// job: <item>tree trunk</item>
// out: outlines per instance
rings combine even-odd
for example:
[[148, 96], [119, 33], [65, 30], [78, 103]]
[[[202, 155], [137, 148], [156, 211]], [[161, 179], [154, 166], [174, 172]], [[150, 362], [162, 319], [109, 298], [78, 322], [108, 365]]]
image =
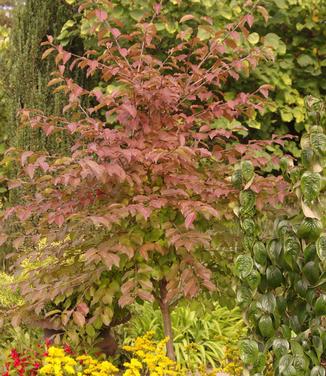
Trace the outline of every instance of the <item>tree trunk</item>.
[[169, 303], [166, 300], [167, 291], [166, 287], [167, 283], [165, 279], [161, 281], [160, 286], [160, 298], [159, 303], [162, 315], [163, 321], [164, 336], [169, 338], [167, 343], [166, 345], [167, 351], [167, 355], [171, 360], [175, 361], [176, 359], [173, 343], [173, 334], [171, 318]]

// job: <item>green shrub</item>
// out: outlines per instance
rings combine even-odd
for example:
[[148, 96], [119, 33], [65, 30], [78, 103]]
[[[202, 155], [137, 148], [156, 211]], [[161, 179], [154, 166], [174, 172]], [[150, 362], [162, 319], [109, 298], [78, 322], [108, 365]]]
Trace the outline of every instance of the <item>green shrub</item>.
[[[172, 313], [172, 322], [174, 334], [174, 344], [177, 360], [181, 364], [187, 368], [194, 369], [204, 365], [214, 367], [220, 366], [225, 359], [227, 352], [236, 351], [238, 340], [246, 334], [246, 329], [241, 317], [239, 309], [235, 308], [231, 310], [220, 306], [218, 303], [208, 302], [194, 302], [181, 305], [176, 308]], [[127, 344], [132, 342], [136, 338], [149, 331], [154, 331], [158, 340], [164, 338], [161, 317], [159, 309], [153, 308], [151, 304], [147, 303], [143, 305], [135, 305], [133, 309], [133, 318], [128, 324], [121, 328], [119, 333], [123, 338], [123, 342]]]
[[325, 282], [326, 258], [326, 223], [325, 190], [326, 164], [325, 105], [322, 101], [309, 96], [306, 100], [308, 113], [311, 118], [311, 124], [306, 124], [307, 132], [301, 137], [302, 156], [301, 163], [285, 172], [285, 178], [290, 181], [298, 199], [295, 213], [275, 220], [273, 236], [266, 239], [261, 238], [261, 230], [250, 208], [255, 206], [255, 193], [247, 186], [240, 192], [240, 221], [244, 234], [243, 254], [237, 258], [235, 266], [236, 273], [241, 281], [237, 296], [238, 302], [245, 312], [246, 317], [252, 326], [251, 339], [244, 340], [241, 344], [242, 359], [252, 375], [261, 375], [266, 366], [266, 355], [272, 350], [275, 376], [304, 376], [313, 375], [325, 376], [326, 348], [326, 286]]
[[18, 293], [16, 293], [11, 289], [10, 284], [13, 283], [14, 279], [13, 277], [3, 272], [0, 272], [0, 311], [2, 307], [3, 308], [10, 308], [15, 306], [21, 303], [22, 301]]

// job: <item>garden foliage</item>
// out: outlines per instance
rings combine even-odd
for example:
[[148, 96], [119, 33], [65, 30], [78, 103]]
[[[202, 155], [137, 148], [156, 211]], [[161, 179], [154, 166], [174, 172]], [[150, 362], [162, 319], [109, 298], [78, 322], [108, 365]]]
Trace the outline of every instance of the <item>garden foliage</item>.
[[[56, 86], [55, 92], [64, 91], [68, 101], [64, 108], [65, 116], [47, 116], [39, 110], [22, 110], [22, 122], [27, 126], [44, 131], [46, 136], [64, 132], [75, 139], [70, 154], [61, 155], [39, 151], [24, 151], [12, 148], [6, 154], [5, 163], [19, 166], [18, 177], [7, 182], [10, 188], [21, 192], [21, 202], [6, 209], [2, 214], [1, 242], [15, 249], [16, 269], [20, 275], [17, 284], [26, 303], [17, 310], [13, 323], [17, 323], [27, 314], [51, 317], [57, 326], [67, 328], [72, 323], [77, 324], [68, 334], [74, 339], [84, 332], [91, 339], [103, 325], [109, 325], [118, 306], [127, 307], [135, 301], [157, 301], [163, 314], [165, 335], [170, 337], [169, 356], [174, 357], [169, 309], [181, 296], [192, 298], [202, 289], [215, 289], [206, 253], [213, 252], [212, 236], [221, 221], [233, 217], [229, 201], [234, 201], [236, 192], [228, 178], [233, 164], [241, 159], [244, 152], [256, 167], [264, 163], [257, 153], [273, 143], [283, 144], [284, 140], [252, 141], [246, 145], [238, 144], [237, 137], [245, 128], [238, 121], [231, 130], [217, 127], [214, 120], [224, 117], [232, 120], [248, 116], [261, 108], [270, 86], [257, 87], [251, 93], [240, 92], [232, 99], [226, 99], [223, 94], [224, 85], [270, 56], [269, 49], [252, 46], [247, 39], [254, 19], [255, 8], [207, 40], [197, 37], [197, 31], [207, 20], [198, 20], [189, 38], [181, 33], [168, 50], [160, 55], [152, 54], [162, 42], [162, 37], [151, 20], [163, 18], [161, 4], [154, 5], [151, 17], [134, 24], [131, 31], [124, 35], [120, 30], [120, 23], [110, 12], [110, 6], [108, 2], [82, 1], [79, 6], [82, 27], [90, 38], [97, 38], [97, 47], [80, 56], [66, 50], [49, 35], [43, 58], [54, 53], [57, 68], [48, 86]], [[254, 183], [262, 208], [268, 200], [268, 208], [283, 201], [287, 186], [281, 178], [259, 176]], [[90, 77], [96, 77], [102, 85], [84, 89], [71, 78], [73, 70], [82, 70]], [[243, 165], [246, 181], [251, 179], [251, 166]], [[186, 14], [180, 22], [186, 22], [193, 18]], [[85, 107], [82, 98], [87, 98], [91, 106]], [[26, 271], [26, 263], [35, 264]]]
[[[8, 258], [16, 270], [15, 288], [19, 288], [23, 301], [16, 294], [11, 301], [6, 293], [0, 297], [13, 315], [13, 323], [46, 321], [55, 328], [64, 330], [73, 343], [85, 337], [91, 346], [102, 327], [108, 327], [117, 316], [126, 314], [132, 303], [156, 302], [163, 315], [162, 337], [168, 336], [168, 356], [185, 364], [199, 362], [215, 366], [222, 356], [216, 334], [220, 328], [211, 314], [204, 314], [199, 335], [189, 326], [180, 345], [177, 330], [173, 349], [173, 324], [178, 311], [171, 318], [170, 311], [182, 297], [193, 298], [202, 290], [214, 291], [219, 278], [212, 274], [219, 268], [220, 246], [219, 235], [227, 229], [226, 223], [238, 215], [244, 235], [244, 253], [237, 258], [236, 271], [242, 283], [237, 298], [255, 335], [242, 343], [242, 361], [252, 373], [263, 373], [272, 350], [276, 375], [324, 375], [325, 345], [325, 214], [322, 210], [325, 185], [325, 128], [316, 103], [310, 97], [307, 112], [303, 106], [303, 95], [309, 92], [320, 96], [325, 90], [325, 56], [322, 0], [267, 0], [263, 2], [228, 0], [218, 2], [211, 0], [155, 2], [115, 0], [68, 0], [58, 8], [53, 1], [28, 0], [15, 20], [19, 32], [12, 38], [11, 117], [11, 146], [1, 164], [16, 177], [0, 181], [13, 192], [11, 203], [1, 214], [0, 243], [12, 251]], [[292, 202], [300, 205], [300, 215], [282, 217], [275, 222], [274, 238], [261, 234], [257, 212], [263, 210], [268, 215], [276, 208], [285, 214], [287, 207], [280, 208], [289, 192], [293, 186]], [[280, 159], [285, 151], [301, 158], [301, 164], [294, 168]], [[46, 33], [59, 31], [58, 39], [48, 35], [41, 60], [38, 45]], [[288, 133], [301, 133], [301, 151]], [[143, 366], [139, 359], [133, 361], [134, 370], [125, 375], [137, 374]], [[35, 11], [41, 22], [31, 25], [28, 15]], [[48, 29], [50, 14], [55, 14], [57, 23]], [[267, 173], [280, 167], [285, 177]], [[194, 315], [181, 307], [183, 319]], [[240, 188], [240, 209], [235, 207]], [[270, 89], [275, 89], [271, 99], [267, 99]], [[189, 355], [189, 346], [197, 349]], [[234, 164], [236, 170], [230, 182]]]
[[[255, 90], [257, 85], [270, 84], [273, 88], [269, 103], [265, 105], [263, 114], [255, 111], [246, 119], [242, 119], [248, 128], [243, 132], [250, 137], [268, 138], [274, 133], [285, 134], [290, 133], [295, 134], [302, 133], [307, 115], [304, 106], [304, 96], [310, 94], [317, 96], [325, 95], [326, 87], [325, 75], [326, 55], [325, 44], [326, 28], [324, 22], [326, 9], [324, 0], [265, 0], [256, 5], [255, 22], [248, 35], [248, 41], [253, 47], [262, 44], [275, 56], [275, 61], [262, 62], [252, 73], [245, 66], [237, 84], [233, 81], [226, 87], [223, 95], [229, 99], [234, 98], [238, 92]], [[152, 52], [159, 55], [172, 46], [176, 37], [181, 35], [186, 39], [190, 39], [196, 23], [200, 21], [196, 33], [201, 40], [209, 40], [215, 33], [241, 15], [244, 7], [248, 9], [253, 5], [254, 1], [232, 0], [181, 0], [166, 2], [162, 10], [162, 17], [153, 20], [156, 30], [162, 36], [161, 47]], [[110, 12], [127, 34], [135, 21], [140, 22], [151, 14], [154, 1], [135, 1], [113, 0]], [[96, 40], [89, 38], [87, 20], [79, 29], [76, 15], [68, 21], [59, 38], [64, 44], [77, 35], [81, 36], [88, 48], [96, 47]], [[221, 117], [215, 121], [220, 126], [226, 128], [234, 128], [234, 121]], [[300, 153], [295, 141], [289, 141], [286, 149], [298, 158]], [[281, 155], [282, 151], [275, 145], [270, 148], [277, 154]], [[270, 171], [277, 168], [276, 164], [265, 166]], [[184, 18], [182, 23], [178, 21], [187, 13], [189, 17]], [[77, 1], [69, 1], [73, 6]]]
[[[172, 325], [174, 337], [174, 345], [177, 362], [188, 369], [194, 370], [210, 368], [217, 368], [221, 366], [223, 362], [230, 363], [229, 370], [235, 373], [235, 368], [240, 374], [242, 369], [238, 349], [238, 341], [246, 336], [246, 329], [241, 317], [240, 309], [236, 308], [230, 310], [225, 307], [221, 307], [215, 302], [211, 302], [207, 300], [201, 300], [199, 301], [181, 303], [175, 308], [171, 314]], [[132, 311], [132, 319], [125, 325], [119, 328], [118, 335], [123, 339], [123, 343], [127, 344], [133, 342], [134, 339], [149, 331], [153, 331], [157, 340], [164, 338], [164, 333], [162, 319], [159, 309], [154, 309], [150, 303], [146, 303], [142, 305], [136, 305]]]
[[307, 127], [307, 132], [301, 137], [301, 160], [298, 166], [285, 168], [284, 172], [287, 179], [291, 181], [293, 190], [297, 197], [295, 213], [290, 217], [278, 218], [275, 222], [273, 238], [262, 239], [255, 218], [256, 194], [249, 186], [241, 191], [239, 216], [244, 235], [244, 254], [237, 258], [235, 267], [236, 272], [242, 283], [237, 295], [239, 304], [246, 310], [246, 317], [254, 335], [252, 339], [243, 341], [241, 347], [243, 360], [252, 374], [261, 374], [265, 367], [268, 351], [273, 353], [275, 374], [284, 376], [295, 375], [325, 375], [326, 333], [325, 321], [326, 309], [326, 296], [325, 263], [326, 259], [325, 210], [325, 168], [326, 142], [324, 114], [324, 103], [312, 97], [307, 97], [307, 107], [311, 122]]
[[166, 376], [164, 375], [177, 376], [186, 375], [186, 370], [181, 368], [178, 364], [174, 362], [165, 355], [165, 346], [166, 340], [158, 342], [152, 340], [153, 333], [148, 333], [142, 337], [137, 338], [132, 345], [126, 346], [123, 349], [130, 354], [130, 359], [123, 364], [119, 368], [109, 361], [105, 360], [101, 360], [86, 354], [79, 355], [74, 352], [71, 346], [56, 347], [47, 342], [45, 346], [39, 345], [34, 349], [30, 349], [22, 353], [14, 349], [11, 350], [4, 365], [4, 371], [1, 376], [17, 375], [24, 376], [48, 375], [51, 376], [64, 376], [75, 375], [82, 376], [86, 375], [95, 376], [111, 376], [115, 375], [132, 376], [148, 375], [155, 376]]

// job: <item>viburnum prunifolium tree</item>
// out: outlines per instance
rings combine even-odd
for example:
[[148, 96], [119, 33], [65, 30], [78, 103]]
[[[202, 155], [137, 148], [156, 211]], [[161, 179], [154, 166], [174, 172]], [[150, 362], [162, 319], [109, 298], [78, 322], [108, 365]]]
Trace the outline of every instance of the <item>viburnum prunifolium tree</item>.
[[[253, 14], [246, 14], [208, 40], [180, 35], [172, 48], [160, 57], [154, 53], [161, 43], [152, 20], [161, 17], [162, 3], [154, 4], [152, 17], [132, 25], [132, 31], [125, 35], [119, 30], [120, 21], [110, 16], [110, 2], [86, 0], [79, 3], [83, 24], [89, 34], [98, 40], [97, 48], [86, 52], [84, 56], [77, 56], [56, 44], [49, 35], [43, 58], [53, 53], [58, 68], [49, 84], [66, 93], [68, 102], [64, 109], [65, 116], [46, 116], [37, 111], [25, 109], [22, 113], [22, 122], [34, 128], [42, 128], [46, 135], [64, 131], [73, 137], [74, 143], [68, 156], [12, 149], [7, 152], [5, 163], [16, 163], [20, 170], [16, 180], [8, 182], [11, 189], [20, 189], [22, 202], [1, 213], [1, 243], [7, 243], [15, 249], [16, 269], [19, 276], [17, 285], [26, 303], [16, 309], [15, 322], [27, 313], [51, 317], [54, 322], [70, 330], [72, 323], [91, 336], [104, 325], [109, 325], [114, 313], [114, 307], [127, 307], [135, 301], [156, 301], [162, 310], [165, 334], [171, 338], [167, 345], [169, 357], [174, 358], [170, 312], [170, 308], [182, 296], [192, 298], [202, 289], [214, 290], [208, 256], [214, 249], [211, 240], [220, 221], [232, 216], [232, 204], [236, 199], [236, 191], [228, 180], [233, 165], [245, 156], [257, 167], [267, 162], [258, 153], [273, 142], [283, 143], [280, 139], [239, 144], [236, 137], [244, 127], [236, 120], [233, 129], [216, 128], [213, 121], [223, 116], [231, 120], [241, 119], [255, 110], [263, 110], [263, 97], [267, 96], [268, 86], [259, 87], [254, 93], [239, 92], [233, 100], [224, 98], [223, 84], [238, 78], [243, 69], [255, 68], [261, 58], [267, 58], [264, 51], [247, 43], [248, 29], [252, 26]], [[254, 183], [261, 201], [276, 204], [283, 201], [286, 184], [279, 178], [260, 176]], [[98, 77], [99, 86], [86, 90], [71, 80], [71, 70], [85, 70], [88, 76]], [[253, 173], [251, 166], [243, 162], [243, 181], [250, 183]], [[7, 231], [8, 223], [17, 225], [17, 232]], [[93, 104], [85, 109], [84, 102]], [[186, 14], [183, 22], [192, 17]]]
[[251, 374], [262, 375], [266, 365], [267, 353], [272, 353], [275, 375], [284, 376], [325, 376], [326, 352], [326, 237], [325, 229], [326, 221], [325, 200], [326, 178], [325, 173], [326, 151], [325, 116], [324, 103], [316, 98], [308, 97], [306, 103], [311, 122], [306, 126], [307, 132], [301, 137], [301, 160], [296, 167], [290, 168], [283, 163], [285, 177], [292, 185], [296, 198], [294, 212], [291, 217], [280, 217], [275, 222], [273, 238], [262, 239], [255, 218], [256, 197], [252, 189], [243, 189], [240, 194], [240, 205], [239, 216], [244, 235], [244, 253], [237, 258], [235, 269], [241, 281], [237, 296], [240, 304], [246, 311], [245, 317], [252, 328], [252, 339], [243, 341], [241, 347], [243, 360]]

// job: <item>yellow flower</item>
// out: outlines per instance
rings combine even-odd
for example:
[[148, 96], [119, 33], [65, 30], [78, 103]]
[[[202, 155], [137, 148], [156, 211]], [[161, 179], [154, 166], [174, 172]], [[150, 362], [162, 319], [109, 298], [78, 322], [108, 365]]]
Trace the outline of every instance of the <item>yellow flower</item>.
[[55, 347], [50, 347], [48, 351], [48, 356], [49, 358], [54, 357], [60, 358], [61, 357], [65, 357], [65, 353], [63, 349]]
[[48, 364], [44, 366], [39, 370], [40, 375], [50, 375], [52, 373], [52, 369], [53, 369], [52, 365]]
[[63, 367], [65, 371], [66, 372], [70, 375], [72, 375], [76, 373], [74, 368], [70, 365], [67, 365], [67, 364]]

